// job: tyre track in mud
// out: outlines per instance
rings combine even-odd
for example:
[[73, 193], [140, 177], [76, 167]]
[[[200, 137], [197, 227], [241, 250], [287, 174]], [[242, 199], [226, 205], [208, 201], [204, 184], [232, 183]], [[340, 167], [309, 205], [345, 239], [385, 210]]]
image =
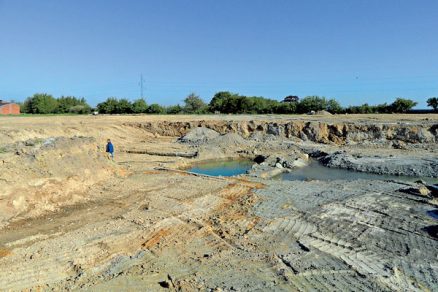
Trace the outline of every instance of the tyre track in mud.
[[[336, 290], [370, 290], [377, 291], [394, 290], [417, 291], [436, 288], [438, 284], [438, 268], [437, 259], [438, 241], [430, 236], [422, 229], [433, 221], [413, 211], [421, 206], [422, 202], [413, 200], [407, 195], [399, 195], [397, 183], [384, 185], [379, 192], [364, 192], [351, 196], [333, 197], [324, 204], [317, 200], [301, 200], [308, 193], [301, 182], [283, 182], [284, 187], [272, 186], [258, 192], [263, 203], [256, 207], [258, 216], [261, 216], [261, 233], [253, 234], [254, 240], [276, 245], [273, 249], [277, 254], [280, 263], [274, 267], [294, 289], [305, 291], [309, 289]], [[335, 193], [337, 189], [362, 184], [357, 182], [330, 183]], [[280, 212], [281, 218], [277, 208], [286, 202], [294, 207]], [[274, 201], [263, 202], [263, 198], [276, 197]], [[326, 182], [314, 182], [314, 184], [326, 184]], [[273, 187], [282, 191], [271, 191]], [[313, 205], [305, 204], [311, 201]]]

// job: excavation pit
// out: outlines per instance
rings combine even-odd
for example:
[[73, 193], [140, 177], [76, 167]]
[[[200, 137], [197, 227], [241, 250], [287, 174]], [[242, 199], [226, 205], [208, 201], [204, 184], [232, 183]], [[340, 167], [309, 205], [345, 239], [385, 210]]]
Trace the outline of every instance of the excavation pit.
[[213, 176], [223, 176], [227, 177], [240, 175], [241, 174], [245, 174], [251, 167], [255, 163], [250, 160], [242, 159], [229, 159], [225, 160], [211, 160], [197, 163], [192, 165], [187, 171], [194, 173]]

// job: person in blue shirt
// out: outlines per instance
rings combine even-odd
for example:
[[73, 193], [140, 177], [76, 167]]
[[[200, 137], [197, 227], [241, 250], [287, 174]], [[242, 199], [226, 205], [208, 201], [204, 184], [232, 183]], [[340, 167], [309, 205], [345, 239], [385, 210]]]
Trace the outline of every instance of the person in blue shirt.
[[111, 157], [112, 160], [114, 160], [114, 148], [113, 144], [112, 144], [110, 139], [108, 139], [107, 142], [106, 149], [106, 153], [108, 153], [108, 156]]

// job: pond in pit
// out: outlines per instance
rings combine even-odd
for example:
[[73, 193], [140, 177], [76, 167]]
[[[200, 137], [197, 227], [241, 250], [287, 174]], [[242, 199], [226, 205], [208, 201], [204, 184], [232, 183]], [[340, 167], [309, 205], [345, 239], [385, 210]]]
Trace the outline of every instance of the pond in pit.
[[433, 218], [437, 220], [438, 220], [438, 209], [434, 209], [436, 210], [431, 210], [427, 211], [427, 215], [428, 215]]
[[251, 167], [255, 163], [249, 160], [240, 159], [236, 160], [214, 160], [193, 164], [187, 171], [195, 173], [213, 176], [233, 176], [241, 174], [245, 174]]
[[360, 172], [353, 171], [344, 169], [326, 167], [322, 165], [316, 161], [311, 161], [310, 165], [300, 168], [296, 169], [289, 173], [284, 173], [276, 177], [275, 179], [286, 180], [297, 180], [301, 181], [312, 180], [355, 180], [359, 179], [378, 180], [395, 180], [409, 182], [414, 182], [420, 179], [428, 183], [436, 183], [437, 179], [432, 178], [418, 177], [399, 176], [391, 175], [384, 175]]

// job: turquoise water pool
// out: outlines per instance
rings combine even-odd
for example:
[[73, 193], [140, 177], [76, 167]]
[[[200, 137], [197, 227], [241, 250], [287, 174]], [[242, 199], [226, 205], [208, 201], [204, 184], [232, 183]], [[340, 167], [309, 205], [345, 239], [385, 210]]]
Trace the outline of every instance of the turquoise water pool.
[[245, 174], [251, 167], [255, 163], [249, 160], [216, 160], [214, 161], [210, 161], [202, 162], [192, 165], [192, 167], [186, 170], [190, 172], [207, 175], [214, 176], [235, 176], [241, 174]]

